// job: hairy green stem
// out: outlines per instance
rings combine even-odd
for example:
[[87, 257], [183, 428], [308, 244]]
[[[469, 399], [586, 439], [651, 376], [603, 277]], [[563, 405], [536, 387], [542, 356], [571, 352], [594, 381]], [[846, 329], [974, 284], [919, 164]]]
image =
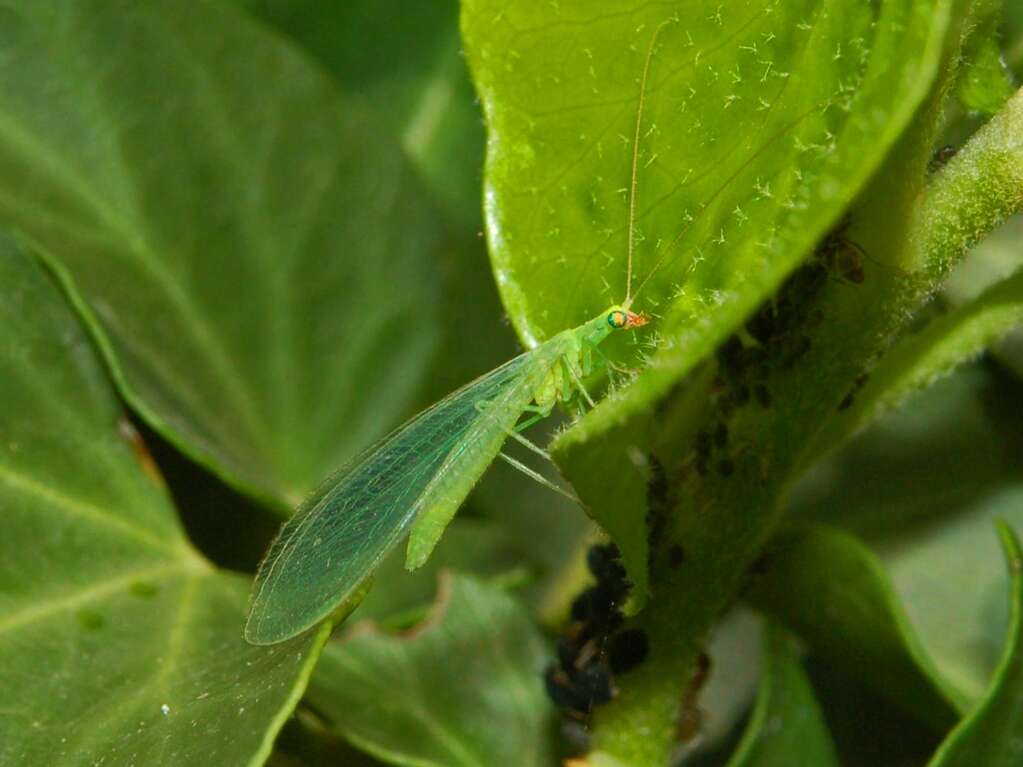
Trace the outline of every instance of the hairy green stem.
[[1023, 89], [1020, 89], [991, 120], [976, 133], [956, 156], [934, 177], [917, 209], [915, 232], [920, 265], [935, 278], [943, 277], [969, 248], [1009, 216], [1023, 208]]

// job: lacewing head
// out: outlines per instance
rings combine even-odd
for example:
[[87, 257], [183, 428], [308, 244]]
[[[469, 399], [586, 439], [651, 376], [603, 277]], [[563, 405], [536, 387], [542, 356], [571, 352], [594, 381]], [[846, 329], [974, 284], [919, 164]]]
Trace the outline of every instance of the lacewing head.
[[614, 307], [609, 312], [607, 316], [607, 323], [613, 329], [630, 329], [644, 326], [649, 322], [649, 318], [645, 314], [633, 312], [627, 309], [620, 307]]

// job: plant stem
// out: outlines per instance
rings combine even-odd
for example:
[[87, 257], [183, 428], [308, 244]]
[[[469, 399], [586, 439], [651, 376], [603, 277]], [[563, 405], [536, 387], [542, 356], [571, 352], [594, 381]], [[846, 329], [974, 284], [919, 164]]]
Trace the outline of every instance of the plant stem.
[[915, 233], [920, 262], [935, 280], [943, 277], [968, 249], [1009, 216], [1023, 208], [1023, 89], [1020, 89], [989, 122], [980, 129], [948, 164], [934, 176], [916, 210]]

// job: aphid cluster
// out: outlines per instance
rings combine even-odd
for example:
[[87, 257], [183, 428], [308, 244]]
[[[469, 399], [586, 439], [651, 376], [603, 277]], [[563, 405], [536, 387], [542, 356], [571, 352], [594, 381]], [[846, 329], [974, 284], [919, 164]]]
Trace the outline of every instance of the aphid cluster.
[[734, 471], [734, 462], [726, 451], [730, 441], [729, 421], [734, 413], [754, 400], [764, 407], [769, 407], [771, 399], [766, 383], [768, 368], [768, 350], [755, 345], [746, 345], [736, 336], [731, 336], [717, 351], [718, 373], [713, 385], [716, 412], [719, 418], [708, 427], [697, 432], [694, 439], [694, 457], [693, 464], [699, 476], [705, 476], [712, 466], [721, 476], [730, 476]]
[[848, 216], [824, 238], [816, 250], [814, 258], [808, 260], [787, 279], [774, 298], [764, 303], [745, 325], [746, 342], [736, 333], [717, 349], [718, 375], [714, 382], [715, 403], [718, 420], [696, 434], [693, 447], [695, 469], [703, 477], [712, 468], [722, 476], [730, 476], [735, 470], [734, 460], [727, 455], [715, 457], [727, 447], [729, 440], [729, 421], [736, 410], [754, 402], [762, 408], [771, 408], [773, 399], [768, 382], [774, 367], [790, 370], [812, 349], [813, 342], [807, 331], [823, 320], [823, 313], [812, 305], [832, 275], [847, 283], [860, 284], [865, 280], [862, 249], [847, 238]]
[[646, 658], [649, 648], [646, 634], [640, 629], [619, 630], [625, 619], [620, 609], [631, 586], [621, 563], [619, 549], [613, 544], [592, 546], [587, 555], [587, 565], [597, 581], [576, 598], [571, 609], [572, 622], [565, 636], [559, 639], [557, 647], [558, 662], [550, 664], [545, 673], [545, 684], [549, 696], [556, 705], [576, 720], [585, 720], [594, 707], [607, 703], [615, 697], [614, 676], [636, 667]]
[[663, 539], [671, 509], [670, 486], [665, 468], [657, 456], [649, 455], [648, 460], [650, 475], [647, 485], [647, 512], [645, 520], [649, 555], [648, 560], [648, 567], [653, 567], [654, 555]]
[[847, 236], [852, 219], [847, 215], [824, 237], [815, 250], [814, 257], [806, 262], [787, 279], [774, 299], [765, 303], [746, 324], [746, 330], [762, 347], [771, 349], [775, 358], [780, 359], [783, 369], [790, 369], [812, 346], [810, 337], [798, 331], [802, 328], [811, 327], [823, 320], [823, 314], [811, 307], [832, 274], [844, 283], [862, 284], [865, 279], [863, 250]]
[[764, 380], [768, 374], [766, 352], [770, 350], [772, 358], [778, 361], [783, 369], [791, 369], [812, 348], [812, 339], [802, 331], [817, 324], [823, 319], [823, 315], [811, 306], [827, 283], [829, 270], [824, 260], [819, 257], [806, 262], [788, 278], [774, 299], [763, 304], [760, 308], [746, 323], [746, 330], [752, 338], [756, 340], [764, 353], [762, 363], [752, 369], [753, 379]]

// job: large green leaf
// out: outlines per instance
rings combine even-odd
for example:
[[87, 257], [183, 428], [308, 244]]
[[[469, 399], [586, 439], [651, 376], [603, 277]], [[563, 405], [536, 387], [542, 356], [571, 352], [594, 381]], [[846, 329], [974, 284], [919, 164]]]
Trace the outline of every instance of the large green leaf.
[[999, 530], [1010, 577], [1010, 593], [1009, 608], [1011, 619], [1004, 643], [1004, 650], [995, 677], [985, 697], [972, 713], [952, 732], [930, 763], [934, 767], [972, 767], [977, 764], [986, 767], [1013, 767], [1023, 761], [1023, 555], [1017, 535], [1008, 525], [1001, 524]]
[[331, 0], [235, 0], [298, 44], [335, 78], [346, 93], [361, 94], [374, 107], [382, 125], [397, 139], [446, 213], [446, 235], [443, 251], [448, 302], [443, 311], [444, 344], [431, 370], [425, 399], [436, 399], [510, 358], [517, 351], [501, 310], [480, 231], [482, 224], [480, 185], [483, 156], [483, 128], [460, 46], [456, 0], [411, 4], [402, 0], [352, 0], [340, 4]]
[[463, 576], [445, 576], [435, 613], [422, 625], [406, 635], [388, 635], [368, 624], [357, 625], [341, 643], [329, 643], [310, 686], [308, 701], [350, 741], [386, 763], [419, 767], [488, 767], [508, 764], [545, 767], [555, 762], [550, 737], [552, 708], [543, 690], [542, 673], [547, 657], [546, 649], [525, 608], [500, 590]]
[[838, 767], [837, 756], [812, 688], [799, 660], [799, 656], [792, 639], [775, 625], [764, 635], [764, 665], [756, 705], [741, 742], [728, 767], [786, 767], [793, 764], [812, 765], [816, 767]]
[[5, 4], [0, 73], [0, 218], [26, 234], [74, 287], [130, 403], [187, 452], [242, 488], [291, 503], [344, 458], [382, 432], [415, 398], [438, 336], [437, 273], [430, 259], [438, 224], [400, 150], [359, 102], [340, 98], [327, 78], [292, 49], [224, 3], [203, 0], [184, 6], [133, 0], [14, 0]]
[[184, 765], [191, 764], [244, 765], [261, 763], [299, 696], [326, 634], [326, 628], [274, 648], [255, 648], [241, 639], [248, 585], [246, 578], [216, 571], [190, 547], [142, 444], [132, 433], [91, 343], [49, 275], [5, 239], [0, 240], [0, 498], [4, 533], [0, 537], [0, 687], [6, 695], [0, 707], [0, 763], [25, 765], [136, 764]]
[[[488, 232], [499, 288], [520, 336], [530, 344], [577, 324], [625, 295], [628, 187], [640, 74], [653, 31], [666, 21], [652, 60], [640, 149], [636, 275], [642, 280], [659, 261], [660, 267], [640, 297], [639, 307], [657, 311], [659, 332], [685, 347], [689, 362], [700, 358], [758, 304], [807, 253], [880, 163], [925, 94], [940, 41], [932, 25], [933, 2], [897, 0], [875, 4], [821, 1], [707, 4], [685, 0], [657, 5], [621, 0], [597, 10], [582, 1], [513, 6], [490, 0], [472, 0], [463, 7], [463, 27], [471, 69], [482, 100], [489, 130], [486, 183]], [[677, 244], [663, 260], [657, 254], [678, 236]]]

